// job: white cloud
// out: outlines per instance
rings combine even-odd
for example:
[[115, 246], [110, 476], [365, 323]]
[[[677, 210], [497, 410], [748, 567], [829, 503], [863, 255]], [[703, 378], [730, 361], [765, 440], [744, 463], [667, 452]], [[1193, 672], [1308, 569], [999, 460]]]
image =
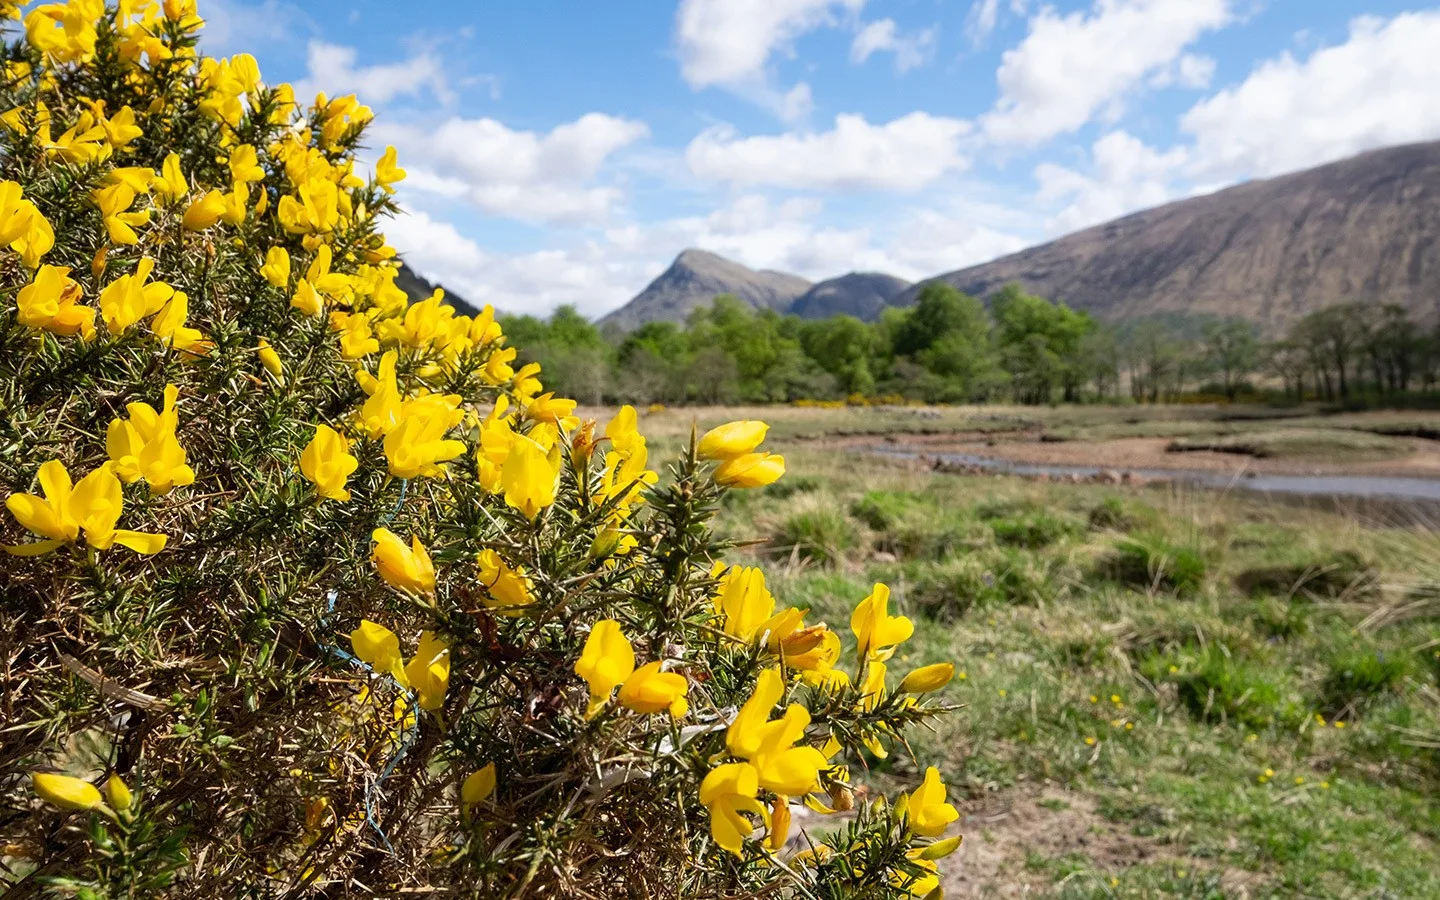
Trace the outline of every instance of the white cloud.
[[1217, 66], [1216, 60], [1210, 57], [1191, 54], [1186, 54], [1181, 57], [1177, 66], [1176, 77], [1177, 83], [1184, 87], [1198, 89], [1208, 87], [1214, 76]]
[[201, 11], [206, 23], [200, 38], [203, 51], [210, 55], [223, 56], [241, 52], [255, 52], [256, 47], [284, 45], [294, 41], [297, 33], [317, 30], [315, 24], [296, 6], [280, 0], [266, 0], [254, 4], [238, 0], [206, 0]]
[[1323, 163], [1379, 146], [1440, 138], [1440, 51], [1440, 11], [1401, 14], [1388, 21], [1369, 16], [1353, 19], [1346, 43], [1317, 50], [1301, 62], [1288, 53], [1259, 65], [1244, 82], [1196, 104], [1181, 119], [1181, 129], [1195, 137], [1193, 175], [1209, 179], [1270, 175]]
[[443, 103], [454, 100], [439, 56], [427, 51], [416, 55], [404, 62], [357, 67], [358, 51], [353, 48], [312, 39], [308, 46], [308, 74], [306, 80], [297, 85], [297, 95], [305, 97], [322, 90], [331, 96], [353, 93], [364, 103], [383, 104], [397, 97], [413, 97], [427, 91]]
[[864, 63], [871, 55], [881, 52], [894, 53], [896, 71], [902, 73], [926, 64], [933, 55], [938, 29], [931, 27], [908, 36], [902, 35], [893, 19], [885, 18], [867, 24], [857, 32], [851, 46], [851, 61], [857, 63]]
[[642, 122], [592, 112], [546, 133], [513, 130], [493, 119], [450, 118], [432, 127], [377, 121], [372, 132], [378, 144], [395, 143], [411, 177], [405, 182], [409, 188], [471, 203], [487, 213], [533, 222], [573, 224], [602, 222], [623, 194], [616, 188], [590, 184], [611, 154], [649, 134]]
[[[855, 16], [866, 0], [682, 0], [676, 16], [675, 41], [684, 78], [694, 90], [712, 86], [724, 87], [760, 105], [786, 121], [795, 121], [811, 111], [809, 87], [802, 84], [788, 90], [775, 87], [769, 62], [776, 53], [793, 53], [793, 42], [802, 35], [818, 28], [839, 25], [843, 16]], [[803, 98], [795, 92], [804, 87]]]
[[586, 316], [597, 317], [624, 304], [669, 264], [679, 250], [697, 246], [757, 269], [779, 270], [818, 280], [853, 271], [881, 271], [916, 280], [976, 263], [1022, 248], [1028, 241], [974, 222], [974, 215], [923, 208], [905, 211], [903, 227], [880, 233], [869, 227], [845, 228], [823, 225], [824, 203], [809, 197], [779, 201], [759, 194], [744, 194], [709, 213], [606, 228], [598, 237], [580, 240], [570, 246], [518, 253], [491, 252], [460, 233], [454, 226], [417, 210], [388, 224], [387, 237], [417, 271], [476, 304], [492, 303], [502, 311], [545, 315], [562, 303], [574, 305]]
[[975, 0], [967, 16], [965, 27], [965, 31], [974, 46], [979, 46], [993, 33], [998, 23], [1000, 0]]
[[684, 78], [694, 88], [737, 85], [762, 80], [772, 54], [787, 47], [797, 37], [816, 28], [837, 24], [836, 11], [858, 12], [866, 0], [683, 0], [677, 13], [676, 37]]
[[987, 134], [997, 142], [1031, 145], [1077, 130], [1103, 109], [1112, 107], [1147, 78], [1168, 68], [1201, 34], [1231, 21], [1230, 0], [1096, 0], [1091, 11], [1063, 15], [1046, 5], [1030, 20], [1028, 35], [1018, 46], [1005, 52], [997, 74], [1000, 96], [994, 109], [982, 119]]
[[503, 312], [546, 315], [558, 305], [575, 305], [585, 316], [597, 316], [623, 303], [644, 279], [644, 267], [635, 260], [618, 258], [594, 242], [582, 242], [569, 248], [507, 254], [488, 252], [449, 224], [417, 210], [389, 222], [385, 234], [417, 273], [438, 282], [476, 306], [491, 304]]
[[915, 191], [947, 174], [964, 168], [967, 163], [959, 145], [971, 126], [962, 120], [915, 112], [881, 125], [870, 125], [862, 115], [844, 114], [837, 116], [833, 130], [816, 133], [788, 133], [772, 136], [740, 137], [728, 126], [715, 127], [697, 136], [686, 149], [686, 160], [695, 177], [744, 185], [762, 185], [806, 189]]
[[1122, 130], [1102, 136], [1092, 147], [1089, 172], [1084, 173], [1052, 163], [1042, 163], [1034, 172], [1040, 187], [1036, 199], [1043, 204], [1067, 203], [1045, 223], [1051, 233], [1065, 233], [1115, 218], [1138, 209], [1155, 206], [1174, 198], [1178, 192], [1174, 182], [1188, 158], [1185, 148], [1175, 148], [1162, 153]]

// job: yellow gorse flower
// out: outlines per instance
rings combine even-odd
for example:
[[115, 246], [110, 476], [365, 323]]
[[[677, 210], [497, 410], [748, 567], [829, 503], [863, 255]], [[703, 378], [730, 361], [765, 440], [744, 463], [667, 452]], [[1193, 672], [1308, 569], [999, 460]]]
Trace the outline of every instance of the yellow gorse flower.
[[417, 537], [412, 536], [411, 544], [408, 548], [397, 535], [382, 527], [372, 531], [372, 558], [381, 577], [388, 584], [400, 590], [423, 594], [434, 593], [436, 582], [435, 571], [427, 551]]
[[81, 286], [69, 276], [70, 268], [42, 265], [31, 282], [17, 293], [18, 323], [24, 327], [42, 330], [62, 336], [78, 336], [87, 341], [95, 335], [94, 321], [96, 309], [78, 304], [82, 294]]
[[534, 602], [531, 583], [521, 570], [510, 567], [496, 550], [486, 548], [477, 555], [479, 578], [487, 593], [483, 601], [486, 607], [503, 615], [516, 616]]
[[166, 385], [162, 410], [158, 413], [145, 402], [127, 404], [128, 420], [119, 418], [112, 420], [107, 428], [106, 447], [111, 469], [121, 481], [128, 484], [144, 478], [153, 494], [164, 494], [176, 487], [192, 484], [196, 475], [186, 462], [187, 456], [177, 439], [178, 415], [175, 408], [179, 390], [173, 385]]
[[142, 554], [149, 555], [162, 551], [168, 541], [164, 535], [139, 532], [114, 528], [123, 512], [122, 485], [107, 465], [97, 469], [73, 485], [69, 473], [61, 462], [53, 460], [40, 466], [39, 479], [45, 497], [22, 493], [12, 494], [6, 501], [6, 507], [20, 524], [44, 539], [38, 542], [3, 548], [13, 556], [35, 556], [50, 552], [63, 545], [76, 543], [82, 531], [88, 546], [96, 550], [106, 550], [118, 543]]
[[712, 838], [717, 845], [739, 857], [743, 855], [743, 843], [753, 833], [755, 826], [746, 814], [754, 815], [768, 821], [768, 815], [764, 806], [757, 798], [759, 783], [757, 769], [749, 763], [728, 763], [716, 767], [707, 774], [700, 787], [699, 798], [710, 814]]
[[635, 660], [632, 646], [616, 621], [607, 619], [595, 622], [585, 643], [581, 655], [575, 666], [576, 673], [588, 683], [590, 696], [586, 717], [591, 719], [601, 711], [615, 689], [625, 682], [635, 672]]
[[496, 765], [492, 762], [466, 777], [461, 788], [461, 795], [462, 813], [467, 815], [477, 806], [485, 802], [495, 791], [497, 780]]
[[351, 454], [348, 440], [329, 426], [322, 424], [317, 426], [314, 436], [302, 453], [300, 459], [300, 469], [305, 478], [313, 484], [320, 497], [340, 501], [349, 501], [351, 494], [345, 487], [349, 477], [358, 467], [358, 460]]
[[501, 481], [506, 502], [530, 519], [535, 519], [539, 512], [555, 502], [559, 476], [559, 462], [558, 455], [553, 459], [539, 443], [525, 435], [517, 435], [501, 468]]
[[53, 248], [54, 232], [49, 222], [39, 211], [33, 202], [23, 197], [23, 190], [18, 183], [10, 181], [0, 181], [0, 246], [7, 246], [18, 253], [27, 269], [36, 269], [40, 264], [41, 258]]
[[819, 771], [827, 765], [825, 757], [818, 748], [794, 745], [802, 739], [810, 721], [809, 711], [797, 704], [789, 705], [779, 720], [770, 721], [770, 712], [785, 694], [784, 678], [777, 668], [760, 672], [754, 692], [741, 708], [726, 732], [727, 747], [733, 756], [748, 760], [755, 768], [760, 786], [786, 796], [800, 796], [816, 788]]
[[725, 633], [733, 636], [748, 644], [758, 638], [762, 626], [770, 619], [774, 608], [774, 598], [766, 588], [764, 574], [758, 568], [731, 566], [721, 577], [715, 600], [716, 611], [720, 617], [720, 627]]
[[406, 400], [395, 415], [395, 426], [385, 434], [383, 446], [390, 473], [398, 478], [437, 477], [444, 473], [444, 464], [466, 452], [467, 448], [463, 442], [445, 437], [451, 428], [458, 424], [463, 415], [458, 408], [460, 400], [458, 396], [427, 395]]
[[175, 293], [174, 288], [162, 281], [149, 282], [156, 261], [146, 256], [138, 261], [135, 273], [117, 278], [102, 290], [98, 299], [100, 313], [108, 331], [113, 335], [120, 334], [144, 318], [157, 314]]
[[936, 767], [929, 767], [921, 785], [910, 794], [906, 810], [910, 828], [916, 833], [928, 837], [939, 837], [949, 825], [960, 817], [958, 811], [946, 801], [947, 790]]
[[654, 661], [638, 668], [621, 684], [618, 699], [621, 705], [634, 711], [646, 714], [668, 711], [676, 719], [683, 717], [688, 710], [688, 704], [685, 698], [688, 691], [688, 680], [681, 674], [661, 671], [662, 662]]
[[257, 347], [257, 353], [263, 368], [276, 378], [283, 382], [284, 368], [281, 358], [265, 338], [261, 338]]
[[397, 165], [397, 152], [394, 146], [388, 146], [376, 164], [375, 179], [388, 193], [393, 193], [392, 185], [406, 179], [406, 171]]
[[265, 261], [260, 270], [261, 276], [268, 282], [279, 289], [284, 290], [288, 288], [291, 271], [291, 263], [289, 255], [284, 247], [271, 247], [266, 254]]
[[192, 202], [186, 210], [183, 216], [182, 224], [185, 229], [191, 231], [203, 231], [218, 223], [227, 210], [227, 202], [224, 194], [217, 190], [210, 190]]
[[851, 617], [851, 628], [857, 639], [857, 653], [861, 659], [884, 660], [893, 654], [895, 646], [908, 639], [914, 632], [913, 623], [906, 617], [888, 615], [889, 587], [877, 582], [868, 596], [857, 605]]
[[369, 620], [363, 620], [350, 636], [354, 655], [378, 673], [389, 675], [404, 686], [409, 686], [400, 649], [398, 636], [388, 628]]
[[427, 711], [436, 711], [442, 708], [450, 677], [450, 650], [448, 644], [431, 631], [424, 631], [421, 635], [416, 653], [404, 670], [410, 686], [416, 693], [419, 707]]

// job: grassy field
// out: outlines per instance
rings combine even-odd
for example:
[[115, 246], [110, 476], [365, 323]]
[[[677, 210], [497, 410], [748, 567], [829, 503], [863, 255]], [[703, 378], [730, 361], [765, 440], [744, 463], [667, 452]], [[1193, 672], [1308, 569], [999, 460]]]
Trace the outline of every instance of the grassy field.
[[[918, 632], [890, 665], [893, 672], [951, 659], [964, 671], [948, 689], [948, 699], [965, 708], [913, 742], [920, 759], [939, 759], [963, 813], [964, 849], [949, 864], [947, 897], [1440, 897], [1440, 750], [1440, 537], [1426, 530], [1367, 526], [1353, 519], [1240, 496], [1179, 489], [1136, 489], [933, 474], [915, 464], [881, 460], [798, 439], [831, 434], [1016, 427], [1032, 410], [777, 410], [750, 411], [775, 423], [772, 441], [789, 461], [789, 475], [771, 489], [733, 493], [720, 518], [725, 534], [764, 542], [739, 554], [764, 566], [778, 599], [813, 609], [812, 618], [845, 630], [849, 609], [877, 579], [886, 581]], [[1235, 425], [1169, 411], [1043, 410], [1044, 427], [1079, 429], [1076, 438], [1120, 428]], [[1287, 433], [1316, 427], [1354, 434], [1428, 425], [1423, 414], [1370, 415], [1284, 422]], [[689, 431], [690, 412], [675, 411], [649, 417], [646, 432], [673, 446]], [[908, 755], [898, 753], [863, 777], [877, 786], [918, 775]], [[701, 412], [702, 426], [738, 413]], [[1292, 443], [1314, 453], [1314, 440], [1291, 436]]]

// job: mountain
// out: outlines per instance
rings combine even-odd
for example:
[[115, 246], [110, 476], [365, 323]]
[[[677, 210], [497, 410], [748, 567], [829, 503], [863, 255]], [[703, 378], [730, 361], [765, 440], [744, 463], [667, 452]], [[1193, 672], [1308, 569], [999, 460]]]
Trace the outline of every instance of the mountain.
[[402, 260], [395, 284], [406, 293], [412, 304], [429, 298], [437, 287], [445, 290], [445, 302], [454, 307], [457, 313], [473, 317], [478, 314], [479, 309], [459, 295], [440, 285], [432, 283], [412, 269]]
[[649, 321], [666, 321], [683, 323], [692, 310], [710, 304], [717, 294], [730, 293], [758, 309], [784, 310], [811, 287], [811, 282], [796, 276], [766, 270], [756, 271], [712, 253], [688, 248], [678, 256], [669, 268], [624, 306], [610, 313], [600, 320], [602, 325], [612, 324], [629, 331]]
[[824, 318], [838, 314], [849, 314], [867, 322], [876, 319], [891, 300], [910, 286], [910, 282], [887, 274], [854, 272], [817, 283], [792, 303], [788, 311], [805, 318]]
[[[982, 297], [1013, 281], [1029, 291], [1112, 320], [1164, 312], [1244, 316], [1271, 332], [1315, 309], [1343, 301], [1395, 302], [1420, 315], [1440, 310], [1440, 141], [1377, 150], [1301, 172], [1248, 183], [1127, 216], [991, 262], [938, 276], [966, 293]], [[920, 284], [895, 299], [896, 304], [912, 304]]]

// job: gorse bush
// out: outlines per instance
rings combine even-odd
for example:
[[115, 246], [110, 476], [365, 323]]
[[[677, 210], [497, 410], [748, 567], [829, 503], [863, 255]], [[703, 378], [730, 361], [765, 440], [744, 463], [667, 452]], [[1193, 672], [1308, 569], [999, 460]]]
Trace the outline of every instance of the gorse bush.
[[[4, 51], [0, 140], [0, 485], [7, 510], [0, 531], [0, 883], [17, 896], [244, 897], [446, 894], [493, 897], [900, 897], [938, 892], [936, 862], [959, 842], [943, 835], [957, 815], [935, 768], [911, 791], [856, 807], [848, 772], [865, 758], [903, 749], [905, 729], [946, 709], [926, 697], [949, 681], [949, 665], [927, 666], [888, 686], [885, 660], [913, 631], [878, 584], [850, 618], [854, 641], [775, 602], [758, 570], [725, 567], [710, 521], [726, 491], [775, 483], [785, 461], [760, 449], [766, 425], [738, 421], [693, 440], [661, 478], [628, 406], [601, 428], [542, 387], [538, 365], [519, 367], [490, 309], [467, 319], [435, 297], [407, 306], [381, 227], [404, 173], [388, 148], [367, 176], [356, 166], [370, 114], [353, 96], [299, 103], [288, 85], [266, 86], [252, 57], [202, 58], [194, 2], [70, 0], [33, 7]], [[820, 837], [792, 832], [792, 807], [855, 813]]]

